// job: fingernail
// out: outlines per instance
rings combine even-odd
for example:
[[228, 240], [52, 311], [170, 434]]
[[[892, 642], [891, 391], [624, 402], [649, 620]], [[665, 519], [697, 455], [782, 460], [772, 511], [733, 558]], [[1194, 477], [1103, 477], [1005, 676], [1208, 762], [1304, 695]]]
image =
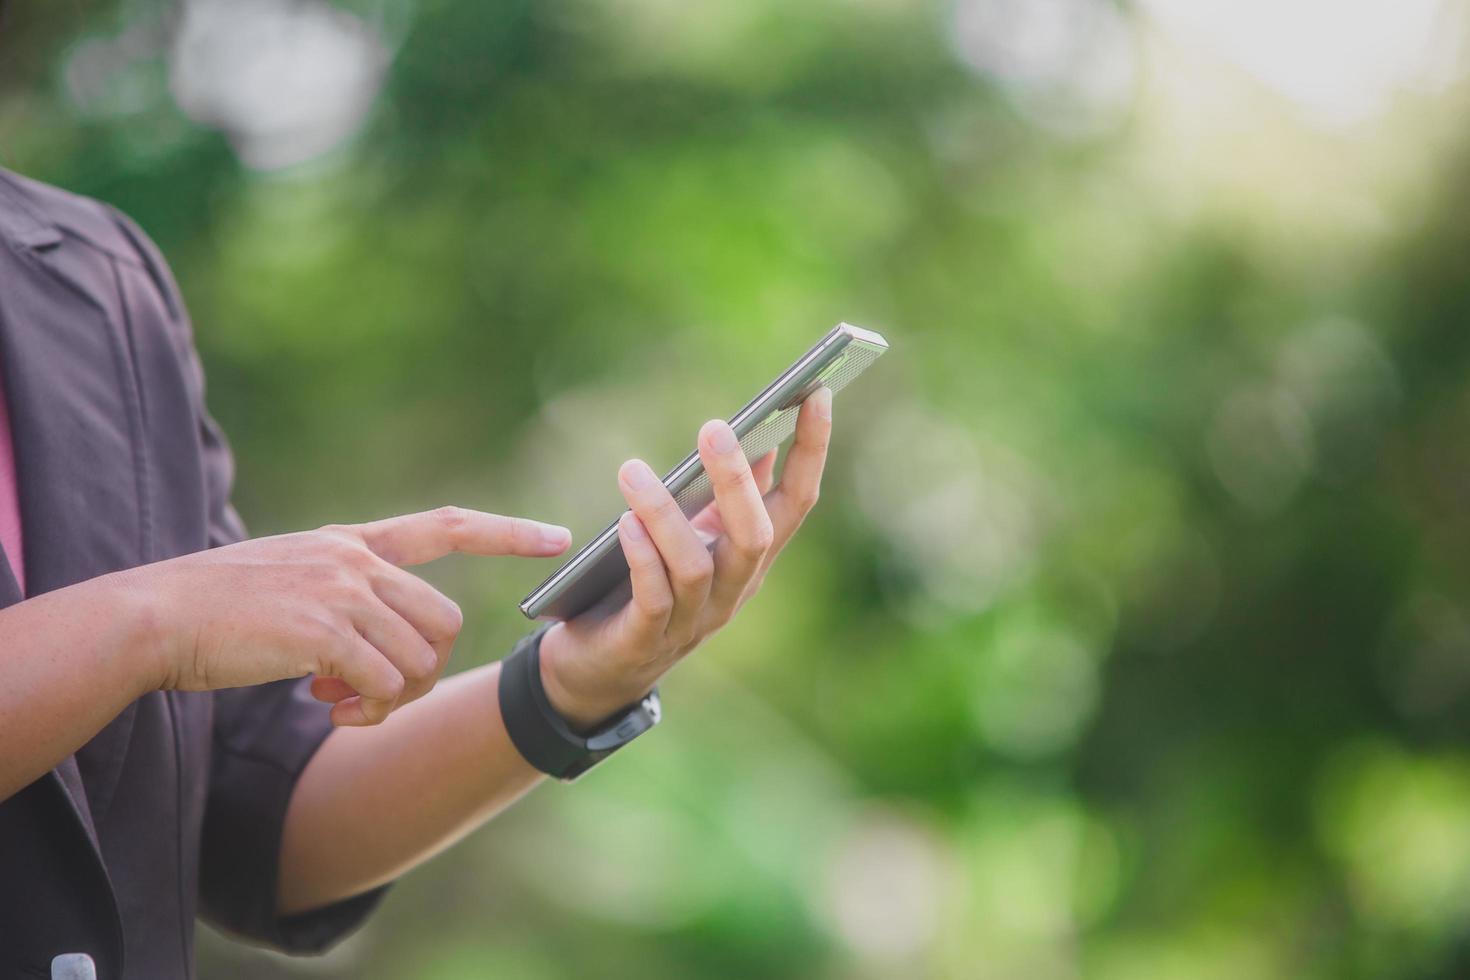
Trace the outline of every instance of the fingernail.
[[541, 532], [542, 541], [547, 547], [563, 548], [567, 546], [571, 539], [571, 533], [567, 528], [553, 525], [543, 525]]
[[646, 540], [647, 536], [646, 530], [639, 519], [631, 511], [625, 513], [621, 521], [624, 532], [632, 539], [638, 541]]
[[626, 464], [624, 470], [624, 477], [626, 482], [631, 489], [638, 490], [645, 489], [657, 482], [657, 478], [649, 466], [641, 460], [634, 460]]
[[730, 454], [739, 448], [739, 444], [732, 430], [727, 424], [720, 422], [713, 427], [710, 438], [710, 443], [715, 452], [721, 454]]
[[830, 420], [832, 416], [832, 393], [831, 389], [824, 387], [811, 395], [811, 400], [814, 406], [814, 410], [818, 417], [824, 420]]

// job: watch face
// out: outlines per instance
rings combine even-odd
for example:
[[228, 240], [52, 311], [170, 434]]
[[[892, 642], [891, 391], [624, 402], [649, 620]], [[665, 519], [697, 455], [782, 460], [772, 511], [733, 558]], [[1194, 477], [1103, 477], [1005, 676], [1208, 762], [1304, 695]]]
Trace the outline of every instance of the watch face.
[[586, 739], [586, 754], [571, 765], [569, 769], [558, 774], [561, 779], [571, 781], [658, 724], [661, 719], [661, 703], [658, 693], [656, 688], [641, 701], [634, 705], [618, 719]]

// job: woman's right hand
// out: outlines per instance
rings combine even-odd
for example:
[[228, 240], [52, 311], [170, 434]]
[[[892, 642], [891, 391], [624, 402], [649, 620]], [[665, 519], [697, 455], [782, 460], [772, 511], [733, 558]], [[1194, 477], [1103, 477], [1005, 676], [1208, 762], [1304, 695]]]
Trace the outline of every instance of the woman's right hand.
[[334, 702], [330, 716], [337, 725], [371, 725], [431, 689], [444, 668], [463, 621], [457, 604], [400, 566], [428, 562], [451, 553], [545, 557], [562, 553], [571, 541], [566, 528], [455, 507], [356, 525], [342, 525], [247, 541], [121, 572], [147, 597], [158, 689], [206, 690], [259, 684], [285, 678], [315, 675], [311, 690], [320, 700]]

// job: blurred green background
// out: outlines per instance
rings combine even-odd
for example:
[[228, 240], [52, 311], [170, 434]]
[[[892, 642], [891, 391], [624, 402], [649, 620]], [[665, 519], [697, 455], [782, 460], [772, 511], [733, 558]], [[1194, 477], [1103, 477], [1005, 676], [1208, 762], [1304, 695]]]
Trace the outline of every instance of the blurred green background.
[[[666, 682], [666, 726], [571, 789], [551, 786], [400, 884], [370, 926], [323, 960], [293, 961], [202, 935], [201, 974], [213, 978], [1028, 978], [1457, 977], [1470, 973], [1470, 241], [1463, 0], [1137, 0], [702, 0], [369, 0], [331, 5], [320, 0], [11, 0], [0, 36], [0, 162], [127, 210], [160, 242], [190, 302], [218, 416], [239, 455], [238, 505], [256, 534], [454, 503], [566, 522], [583, 541], [619, 509], [614, 468], [632, 453], [670, 466], [705, 418], [728, 413], [839, 318], [884, 331], [895, 349], [843, 397], [823, 503], [746, 613]], [[457, 664], [494, 660], [525, 630], [514, 604], [552, 563], [448, 561], [427, 572], [470, 613]]]

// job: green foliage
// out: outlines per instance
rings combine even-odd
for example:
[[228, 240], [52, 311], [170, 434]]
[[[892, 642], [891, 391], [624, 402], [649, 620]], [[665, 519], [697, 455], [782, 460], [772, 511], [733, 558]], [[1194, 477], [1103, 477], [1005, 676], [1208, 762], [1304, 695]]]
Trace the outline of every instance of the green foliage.
[[[243, 169], [225, 138], [184, 118], [169, 97], [163, 47], [135, 68], [124, 108], [78, 106], [65, 74], [78, 42], [157, 22], [164, 8], [140, 2], [19, 6], [0, 41], [0, 130], [7, 165], [123, 207], [159, 240], [190, 300], [215, 412], [235, 442], [240, 510], [258, 533], [454, 503], [566, 522], [584, 539], [616, 511], [615, 467], [628, 454], [672, 464], [704, 418], [728, 412], [839, 318], [885, 331], [895, 351], [837, 403], [838, 434], [822, 504], [749, 610], [666, 684], [667, 725], [573, 789], [550, 787], [402, 884], [370, 928], [325, 962], [304, 967], [205, 940], [202, 973], [212, 977], [1117, 977], [1456, 977], [1470, 968], [1470, 721], [1470, 520], [1466, 516], [1470, 284], [1464, 182], [1453, 150], [1429, 151], [1453, 106], [1426, 101], [1403, 189], [1382, 188], [1383, 142], [1285, 132], [1264, 109], [1253, 148], [1310, 161], [1259, 176], [1242, 148], [1229, 180], [1169, 171], [1173, 144], [1146, 109], [1101, 136], [1050, 135], [952, 54], [940, 5], [828, 0], [799, 4], [358, 2], [397, 50], [363, 132], [324, 159], [273, 175]], [[513, 604], [548, 568], [460, 561], [429, 571], [467, 610], [461, 665], [495, 659], [523, 629]], [[1386, 215], [1370, 234], [1356, 215], [1365, 197]]]

